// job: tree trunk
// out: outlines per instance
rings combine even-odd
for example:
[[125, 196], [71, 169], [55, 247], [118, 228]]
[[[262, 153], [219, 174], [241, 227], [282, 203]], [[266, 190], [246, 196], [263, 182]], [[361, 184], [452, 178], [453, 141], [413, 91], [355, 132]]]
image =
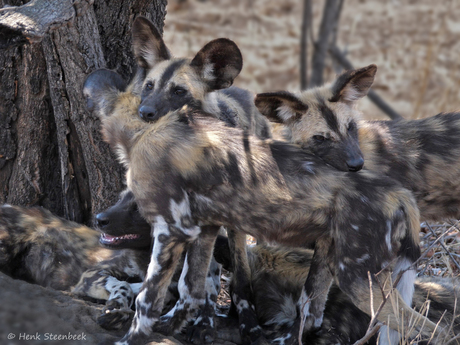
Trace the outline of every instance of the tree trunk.
[[[135, 65], [131, 47], [131, 26], [133, 19], [139, 15], [146, 15], [162, 31], [166, 9], [166, 1], [126, 0], [67, 1], [63, 0], [33, 0], [24, 7], [21, 1], [8, 2], [10, 7], [0, 10], [0, 79], [3, 87], [0, 96], [0, 202], [27, 206], [41, 205], [66, 218], [88, 224], [93, 215], [113, 203], [123, 187], [124, 171], [101, 138], [99, 119], [87, 112], [82, 93], [82, 86], [86, 76], [97, 68], [106, 67], [116, 70], [128, 79], [134, 71]], [[44, 6], [53, 6], [53, 2], [57, 3], [51, 19], [42, 15], [38, 19], [33, 17]], [[21, 20], [10, 21], [16, 12], [21, 13]], [[27, 22], [27, 15], [31, 16], [33, 25], [26, 26], [22, 21]], [[0, 7], [6, 5], [0, 0]]]
[[308, 60], [307, 62], [308, 54], [308, 31], [312, 26], [311, 22], [312, 18], [312, 7], [311, 0], [304, 0], [303, 7], [303, 11], [301, 31], [300, 56], [300, 89], [305, 91], [308, 87]]
[[323, 11], [323, 15], [317, 40], [314, 45], [314, 52], [313, 52], [311, 68], [312, 72], [310, 80], [310, 87], [319, 86], [323, 84], [323, 73], [327, 52], [329, 45], [330, 36], [334, 28], [337, 18], [336, 14], [339, 7], [339, 0], [326, 0]]

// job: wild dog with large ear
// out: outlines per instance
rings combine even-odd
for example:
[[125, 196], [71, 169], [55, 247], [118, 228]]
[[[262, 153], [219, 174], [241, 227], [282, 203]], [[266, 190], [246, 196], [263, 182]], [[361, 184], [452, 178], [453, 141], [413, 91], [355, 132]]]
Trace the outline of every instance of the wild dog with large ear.
[[358, 171], [363, 167], [364, 161], [362, 153], [359, 146], [357, 120], [359, 114], [354, 108], [355, 102], [367, 94], [373, 82], [377, 68], [374, 64], [363, 68], [344, 72], [329, 86], [316, 88], [297, 94], [284, 91], [258, 94], [255, 101], [260, 112], [273, 122], [287, 125], [289, 134], [287, 140], [300, 145], [339, 170], [348, 171]]
[[133, 40], [133, 47], [136, 58], [140, 66], [148, 70], [143, 86], [141, 96], [142, 100], [139, 110], [139, 114], [145, 121], [154, 121], [171, 111], [179, 109], [186, 104], [201, 107], [207, 93], [217, 90], [230, 87], [242, 68], [242, 56], [236, 44], [231, 40], [224, 38], [214, 40], [205, 45], [192, 60], [181, 58], [172, 58], [159, 32], [149, 20], [143, 17], [139, 17], [134, 21], [132, 30]]
[[[231, 127], [238, 127], [261, 138], [267, 138], [271, 136], [270, 126], [266, 118], [260, 114], [254, 104], [254, 95], [246, 90], [235, 87], [230, 87], [242, 68], [242, 58], [241, 53], [235, 43], [227, 39], [223, 38], [212, 41], [205, 45], [196, 55], [193, 59], [172, 58], [158, 31], [150, 21], [142, 17], [135, 19], [133, 27], [133, 46], [135, 54], [140, 65], [147, 70], [145, 79], [141, 88], [142, 102], [139, 109], [139, 116], [149, 122], [156, 121], [172, 110], [179, 109], [186, 105], [190, 108], [200, 108], [209, 114], [224, 122]], [[235, 257], [237, 270], [242, 270], [243, 274], [235, 273], [238, 278], [238, 282], [234, 284], [233, 297], [241, 302], [239, 306], [245, 306], [238, 309], [243, 332], [243, 338], [260, 339], [262, 335], [256, 316], [249, 300], [250, 291], [249, 278], [243, 273], [249, 271], [245, 252], [245, 235], [233, 237], [237, 240], [239, 249], [235, 251]]]
[[[216, 271], [215, 263], [210, 266], [213, 244], [219, 230], [219, 226], [204, 226], [200, 228], [190, 221], [191, 234], [188, 239], [193, 245], [188, 246], [184, 265], [179, 282], [179, 300], [172, 310], [162, 317], [156, 328], [157, 331], [169, 334], [176, 330], [180, 330], [188, 321], [196, 320], [188, 335], [191, 341], [201, 343], [213, 341], [214, 325], [213, 321], [217, 299], [216, 288], [220, 283], [220, 272]], [[140, 98], [132, 91], [136, 88], [137, 78], [124, 89], [121, 79], [115, 72], [106, 70], [99, 70], [90, 74], [85, 82], [83, 91], [87, 99], [87, 104], [93, 108], [101, 119], [104, 138], [128, 169], [127, 176], [128, 189], [132, 185], [130, 177], [132, 165], [138, 166], [130, 161], [134, 153], [130, 151], [139, 138], [139, 134], [152, 126], [141, 119], [137, 114]], [[165, 297], [165, 289], [169, 284], [171, 278], [170, 274], [175, 268], [186, 244], [182, 242], [170, 243], [174, 250], [174, 259], [162, 257], [160, 268], [167, 272], [166, 276], [161, 275], [155, 284], [163, 293], [158, 297], [162, 302], [154, 305], [149, 313], [161, 312], [163, 301]], [[157, 137], [168, 137], [168, 130], [161, 127], [161, 123], [167, 123], [168, 115], [158, 120], [154, 125], [160, 125], [159, 135], [155, 133]], [[158, 241], [153, 233], [154, 243], [159, 246], [163, 239], [162, 235]], [[152, 153], [157, 151], [155, 146], [143, 147]], [[158, 173], [158, 169], [153, 168], [151, 172]], [[186, 155], [193, 161], [193, 154]], [[213, 273], [208, 271], [213, 266]], [[143, 305], [142, 310], [149, 310]], [[170, 154], [174, 156], [174, 148]], [[182, 205], [178, 205], [179, 209], [182, 210]], [[158, 304], [161, 309], [155, 309]], [[200, 311], [199, 318], [195, 316]], [[157, 149], [162, 150], [161, 144]], [[148, 327], [141, 324], [142, 328]], [[179, 156], [176, 161], [181, 160]]]

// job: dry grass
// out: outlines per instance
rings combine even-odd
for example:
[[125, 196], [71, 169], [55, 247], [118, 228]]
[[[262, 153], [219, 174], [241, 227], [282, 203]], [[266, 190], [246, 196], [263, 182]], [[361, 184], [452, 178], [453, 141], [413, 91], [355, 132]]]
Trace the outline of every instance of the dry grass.
[[426, 223], [422, 223], [422, 231], [420, 235], [421, 241], [422, 252], [425, 252], [425, 259], [421, 260], [418, 269], [420, 275], [447, 277], [460, 277], [460, 221], [448, 221], [450, 222], [432, 224]]

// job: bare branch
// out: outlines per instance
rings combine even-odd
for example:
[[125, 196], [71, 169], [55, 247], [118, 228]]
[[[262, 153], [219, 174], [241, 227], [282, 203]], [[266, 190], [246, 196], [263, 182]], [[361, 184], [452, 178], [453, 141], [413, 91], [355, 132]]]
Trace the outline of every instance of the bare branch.
[[307, 89], [308, 85], [308, 60], [307, 62], [308, 54], [308, 32], [311, 27], [312, 15], [312, 7], [311, 0], [304, 0], [303, 16], [302, 23], [301, 33], [300, 54], [300, 82], [301, 90]]
[[343, 8], [344, 0], [339, 0], [339, 2], [335, 15], [334, 25], [330, 42], [330, 46], [336, 46], [337, 40], [338, 31], [341, 13]]
[[84, 13], [89, 6], [93, 4], [94, 0], [34, 0], [21, 6], [10, 6], [0, 9], [0, 48], [5, 48], [9, 46], [20, 45], [26, 43], [35, 43], [40, 42], [48, 31], [65, 25], [70, 22], [78, 15]]
[[[403, 119], [403, 117], [388, 105], [376, 92], [371, 89], [368, 93], [368, 96], [371, 101], [387, 115], [393, 120]], [[345, 69], [352, 69], [354, 68], [350, 61], [341, 53], [340, 49], [336, 46], [332, 46], [329, 48], [329, 52], [334, 59]]]
[[327, 51], [328, 49], [330, 35], [334, 27], [337, 17], [336, 15], [339, 3], [339, 0], [326, 0], [323, 12], [323, 15], [317, 40], [314, 45], [314, 52], [312, 60], [312, 72], [310, 80], [310, 86], [313, 87], [318, 86], [323, 84], [323, 73]]

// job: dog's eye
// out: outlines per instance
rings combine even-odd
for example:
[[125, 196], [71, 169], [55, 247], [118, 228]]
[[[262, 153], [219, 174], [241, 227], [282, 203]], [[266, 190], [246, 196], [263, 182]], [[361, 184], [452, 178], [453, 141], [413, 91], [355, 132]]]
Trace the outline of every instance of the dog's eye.
[[313, 138], [316, 142], [321, 143], [322, 143], [327, 139], [324, 136], [320, 135], [314, 135]]
[[174, 90], [174, 94], [178, 96], [184, 95], [187, 91], [186, 89], [180, 87], [176, 87]]
[[349, 123], [348, 126], [348, 131], [353, 131], [355, 128], [355, 124], [353, 121]]
[[146, 83], [145, 86], [145, 90], [153, 90], [154, 86], [154, 83], [150, 81]]

